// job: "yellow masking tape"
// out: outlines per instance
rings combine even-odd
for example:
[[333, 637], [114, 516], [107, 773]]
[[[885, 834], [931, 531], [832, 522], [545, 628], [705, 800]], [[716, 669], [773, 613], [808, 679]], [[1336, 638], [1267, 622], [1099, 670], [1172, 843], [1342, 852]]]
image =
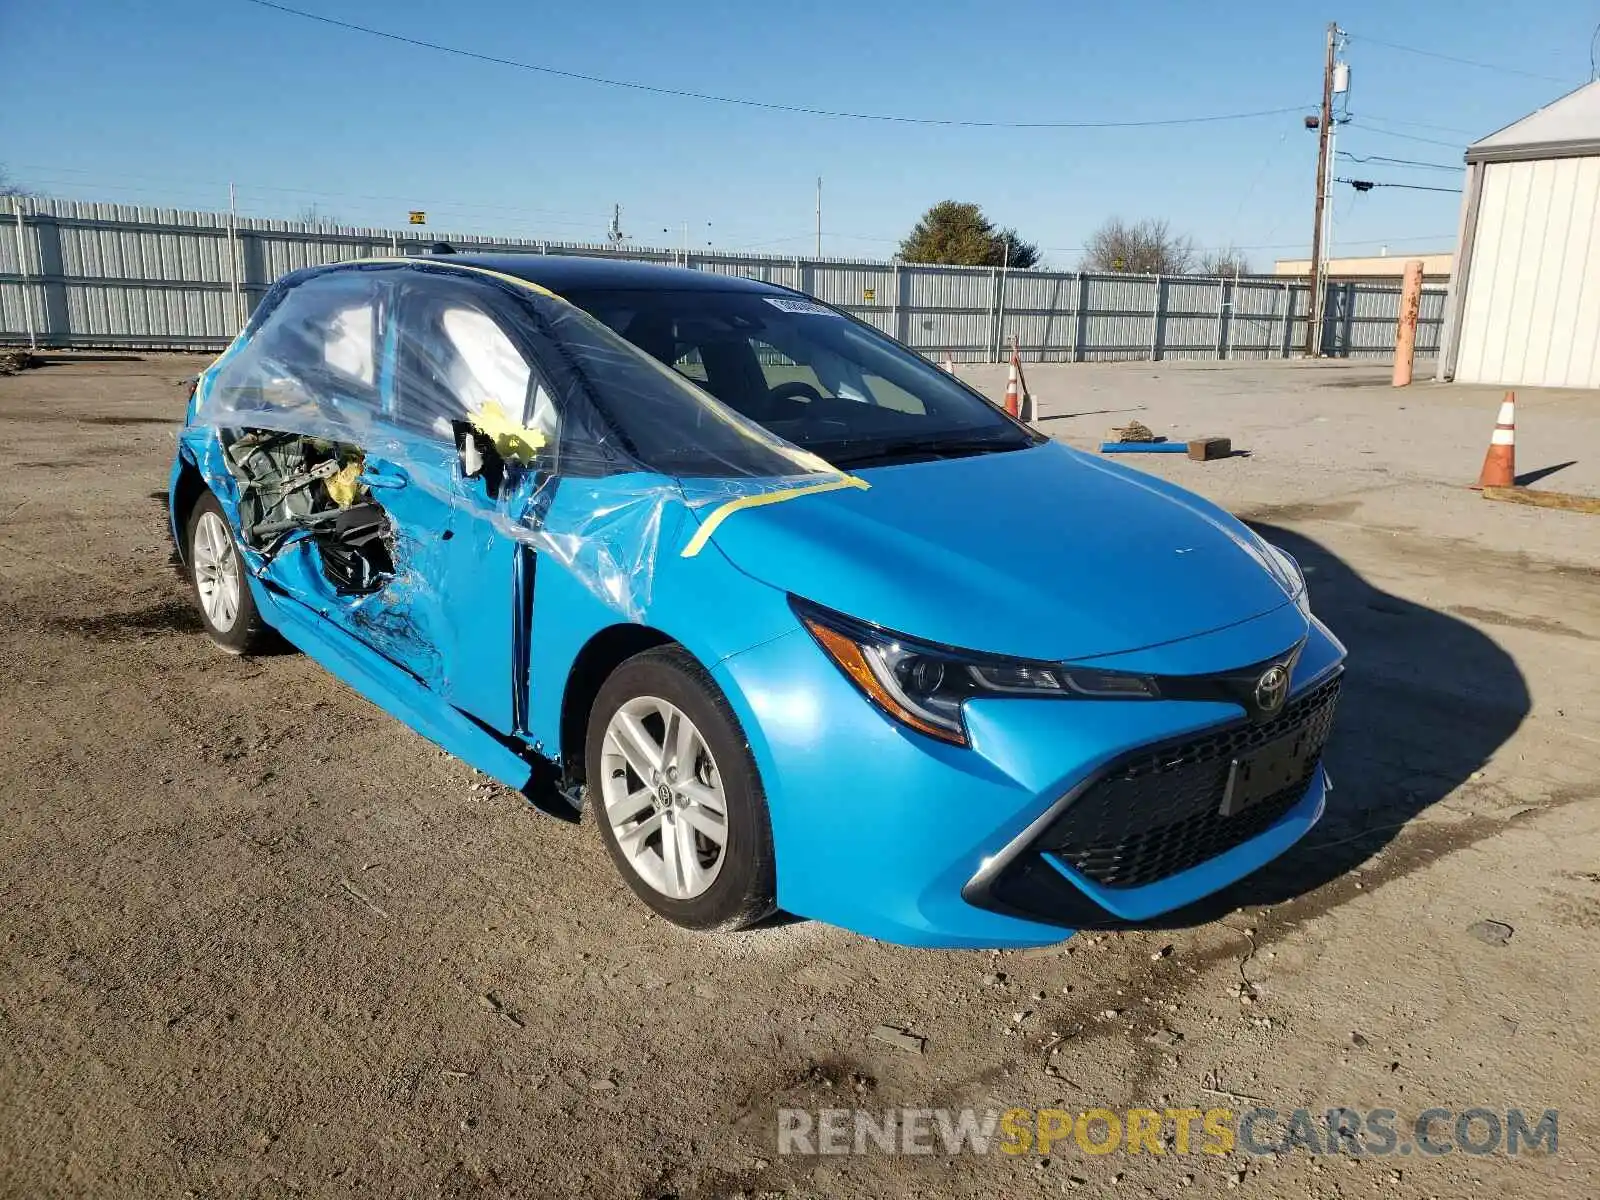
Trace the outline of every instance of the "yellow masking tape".
[[728, 516], [739, 510], [773, 504], [799, 497], [849, 488], [865, 490], [871, 486], [862, 479], [847, 475], [837, 480], [811, 485], [774, 491], [730, 500], [717, 507], [704, 521], [681, 553], [681, 557], [692, 557], [698, 554], [715, 531]]
[[546, 435], [539, 429], [522, 425], [513, 419], [498, 402], [490, 400], [469, 416], [472, 424], [490, 438], [503, 459], [530, 462], [546, 443]]

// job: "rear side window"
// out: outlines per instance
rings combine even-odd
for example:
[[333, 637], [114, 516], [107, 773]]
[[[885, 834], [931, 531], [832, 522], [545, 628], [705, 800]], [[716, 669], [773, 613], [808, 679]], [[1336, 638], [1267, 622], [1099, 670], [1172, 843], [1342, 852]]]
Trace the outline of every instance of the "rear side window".
[[337, 310], [332, 316], [324, 332], [323, 345], [323, 364], [328, 370], [367, 387], [373, 386], [376, 378], [375, 344], [378, 307], [372, 298], [364, 298], [361, 303]]
[[228, 356], [218, 369], [201, 415], [209, 413], [219, 422], [246, 424], [257, 417], [264, 427], [283, 427], [283, 414], [295, 414], [300, 428], [309, 416], [333, 426], [352, 424], [364, 427], [379, 408], [379, 360], [385, 327], [387, 287], [381, 274], [367, 271], [342, 271], [312, 277], [287, 292], [247, 342]]

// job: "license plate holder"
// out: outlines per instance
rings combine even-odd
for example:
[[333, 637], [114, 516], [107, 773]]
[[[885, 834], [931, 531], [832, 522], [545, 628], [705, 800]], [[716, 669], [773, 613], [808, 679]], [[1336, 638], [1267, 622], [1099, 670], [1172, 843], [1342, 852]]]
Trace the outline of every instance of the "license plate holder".
[[1232, 761], [1223, 798], [1218, 811], [1222, 817], [1233, 816], [1261, 802], [1304, 778], [1310, 751], [1305, 731], [1289, 734]]

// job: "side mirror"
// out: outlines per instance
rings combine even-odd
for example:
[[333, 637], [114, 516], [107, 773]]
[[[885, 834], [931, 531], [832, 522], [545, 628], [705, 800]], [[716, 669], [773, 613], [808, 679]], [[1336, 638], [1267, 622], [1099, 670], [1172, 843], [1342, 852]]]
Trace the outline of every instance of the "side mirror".
[[480, 444], [479, 435], [470, 428], [457, 430], [457, 446], [462, 476], [466, 478], [477, 478], [482, 474], [485, 465], [484, 446]]
[[487, 495], [492, 499], [498, 497], [505, 474], [504, 461], [490, 438], [465, 421], [458, 421], [453, 424], [460, 472], [464, 479], [482, 479]]

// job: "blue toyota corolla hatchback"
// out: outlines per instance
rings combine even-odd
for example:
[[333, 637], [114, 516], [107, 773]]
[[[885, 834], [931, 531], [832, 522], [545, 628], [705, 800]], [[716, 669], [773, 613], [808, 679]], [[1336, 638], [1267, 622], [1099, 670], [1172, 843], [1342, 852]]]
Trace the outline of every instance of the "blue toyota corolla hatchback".
[[896, 942], [941, 946], [1019, 946], [1056, 941], [1083, 924], [1152, 917], [1220, 888], [1283, 852], [1321, 816], [1329, 783], [1320, 763], [1340, 687], [1342, 646], [1313, 616], [1298, 566], [1226, 513], [1177, 487], [1051, 442], [870, 326], [791, 289], [707, 273], [582, 258], [442, 255], [304, 269], [282, 279], [195, 388], [170, 481], [172, 527], [210, 637], [227, 651], [248, 652], [274, 631], [413, 728], [510, 787], [588, 807], [619, 871], [642, 900], [675, 923], [699, 929], [747, 926], [779, 908]]

